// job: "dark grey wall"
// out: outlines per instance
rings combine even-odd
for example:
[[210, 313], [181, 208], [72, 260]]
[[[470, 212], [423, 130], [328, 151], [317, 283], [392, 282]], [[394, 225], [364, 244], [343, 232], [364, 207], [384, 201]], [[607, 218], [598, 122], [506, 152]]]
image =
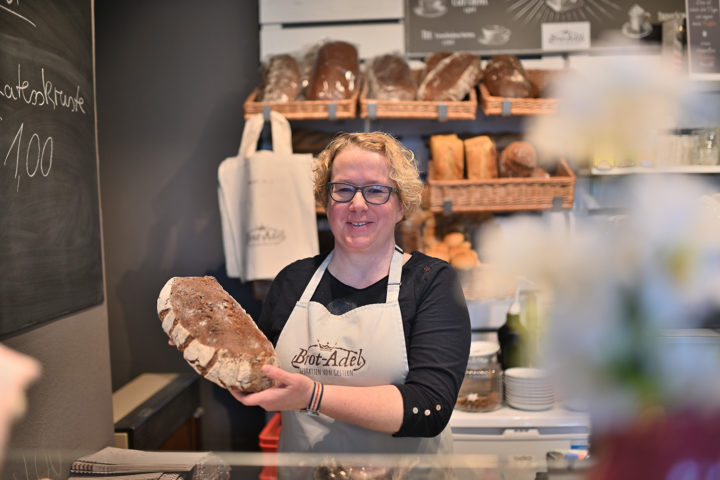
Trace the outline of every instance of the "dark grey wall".
[[[143, 372], [191, 372], [178, 350], [168, 345], [156, 314], [156, 298], [163, 284], [172, 276], [215, 275], [252, 315], [260, 310], [248, 287], [224, 277], [224, 260], [217, 195], [217, 167], [222, 160], [237, 153], [244, 123], [242, 103], [258, 82], [258, 7], [256, 1], [216, 0], [201, 2], [187, 0], [96, 0], [96, 68], [101, 197], [104, 226], [110, 344], [113, 391]], [[249, 409], [234, 401], [227, 392], [204, 381], [203, 448], [223, 451], [254, 448], [265, 415], [258, 409]]]
[[56, 479], [67, 478], [72, 460], [112, 443], [112, 407], [108, 345], [107, 313], [105, 303], [55, 320], [31, 331], [3, 340], [5, 346], [31, 356], [42, 364], [42, 376], [28, 389], [26, 414], [12, 428], [5, 461], [0, 470], [2, 479], [22, 480], [48, 477]]

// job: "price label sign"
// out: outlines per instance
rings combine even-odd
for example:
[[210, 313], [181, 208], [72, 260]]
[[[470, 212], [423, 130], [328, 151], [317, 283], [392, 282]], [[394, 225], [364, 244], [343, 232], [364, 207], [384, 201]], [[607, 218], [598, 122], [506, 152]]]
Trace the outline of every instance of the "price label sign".
[[690, 78], [697, 80], [720, 80], [720, 2], [716, 0], [686, 0], [687, 12], [688, 44], [688, 65]]

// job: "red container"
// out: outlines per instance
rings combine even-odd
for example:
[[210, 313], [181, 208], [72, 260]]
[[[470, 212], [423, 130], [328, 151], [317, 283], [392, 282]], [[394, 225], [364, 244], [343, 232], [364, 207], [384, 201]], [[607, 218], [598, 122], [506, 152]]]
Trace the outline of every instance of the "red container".
[[[278, 445], [281, 428], [281, 414], [278, 412], [273, 415], [270, 420], [262, 430], [259, 435], [259, 446], [263, 452], [277, 452]], [[277, 466], [265, 466], [259, 476], [259, 480], [277, 480]]]
[[261, 431], [259, 435], [259, 443], [260, 447], [263, 452], [277, 452], [277, 450], [281, 428], [281, 414], [277, 411], [271, 418], [264, 428]]

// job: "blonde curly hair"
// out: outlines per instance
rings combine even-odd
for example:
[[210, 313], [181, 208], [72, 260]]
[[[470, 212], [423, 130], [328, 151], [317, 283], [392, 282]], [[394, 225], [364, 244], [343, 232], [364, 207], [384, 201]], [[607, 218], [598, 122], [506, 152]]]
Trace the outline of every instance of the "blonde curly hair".
[[423, 183], [420, 178], [413, 152], [407, 149], [394, 137], [384, 132], [352, 133], [343, 132], [335, 136], [318, 156], [314, 169], [314, 191], [316, 200], [323, 205], [327, 205], [329, 193], [328, 184], [332, 175], [332, 165], [334, 160], [339, 153], [348, 148], [354, 146], [366, 151], [378, 153], [385, 157], [388, 162], [390, 179], [395, 183], [402, 206], [404, 218], [408, 218], [420, 207], [423, 188]]

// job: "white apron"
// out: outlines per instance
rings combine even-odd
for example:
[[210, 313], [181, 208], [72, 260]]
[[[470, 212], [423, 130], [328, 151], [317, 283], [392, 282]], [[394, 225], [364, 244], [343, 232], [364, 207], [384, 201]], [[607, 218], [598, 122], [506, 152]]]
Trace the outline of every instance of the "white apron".
[[[364, 386], [402, 384], [408, 373], [408, 363], [401, 315], [398, 299], [403, 260], [402, 251], [396, 246], [392, 259], [389, 274], [386, 303], [361, 306], [341, 315], [333, 315], [321, 303], [309, 302], [332, 257], [332, 251], [314, 274], [292, 312], [277, 342], [276, 349], [281, 365], [286, 371], [300, 373], [325, 384]], [[314, 415], [301, 411], [283, 411], [278, 452], [392, 453], [452, 453], [452, 440], [449, 427], [441, 435], [431, 438], [399, 437], [372, 431], [333, 419], [323, 414]]]

